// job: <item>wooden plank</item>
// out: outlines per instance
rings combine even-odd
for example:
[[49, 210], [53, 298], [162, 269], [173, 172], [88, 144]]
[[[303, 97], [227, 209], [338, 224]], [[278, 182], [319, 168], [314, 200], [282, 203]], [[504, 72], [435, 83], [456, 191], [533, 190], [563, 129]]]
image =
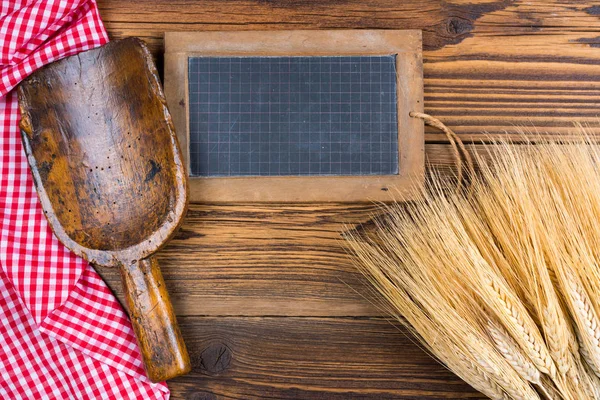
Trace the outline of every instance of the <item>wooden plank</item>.
[[311, 29], [362, 28], [369, 27], [376, 29], [424, 29], [427, 39], [424, 44], [427, 49], [436, 49], [450, 43], [456, 43], [468, 35], [474, 21], [485, 13], [506, 8], [512, 1], [485, 0], [440, 2], [435, 0], [415, 1], [378, 0], [367, 4], [360, 0], [336, 0], [324, 2], [274, 0], [276, 1], [242, 0], [230, 1], [225, 8], [220, 0], [210, 0], [201, 2], [158, 0], [141, 6], [134, 0], [101, 0], [99, 6], [101, 15], [108, 30], [114, 35], [133, 34], [146, 38], [157, 51], [162, 50], [162, 32], [180, 30], [185, 31], [216, 30]]
[[[181, 231], [160, 254], [159, 260], [172, 301], [178, 314], [193, 315], [380, 315], [354, 291], [360, 289], [358, 278], [342, 245], [341, 234], [345, 223], [366, 221], [375, 209], [373, 205], [351, 206], [338, 204], [309, 206], [295, 205], [231, 205], [215, 206], [191, 204]], [[102, 269], [101, 272], [121, 296], [118, 271]]]
[[210, 318], [186, 317], [179, 320], [192, 359], [193, 369], [191, 374], [168, 382], [174, 399], [329, 399], [377, 399], [396, 398], [401, 399], [483, 398], [413, 344], [404, 331], [381, 319], [347, 318], [248, 318], [226, 317]]
[[455, 45], [479, 32], [495, 35], [516, 37], [531, 33], [544, 36], [546, 31], [560, 34], [598, 31], [597, 11], [586, 2], [570, 2], [535, 0], [524, 3], [507, 0], [451, 0], [442, 2], [437, 0], [377, 0], [367, 3], [360, 0], [333, 0], [325, 2], [274, 0], [270, 1], [250, 0], [229, 1], [225, 8], [219, 0], [208, 0], [203, 2], [158, 0], [140, 6], [139, 2], [134, 0], [99, 0], [99, 6], [102, 18], [109, 32], [113, 35], [134, 34], [147, 39], [157, 52], [162, 50], [162, 33], [166, 31], [295, 29], [330, 29], [353, 28], [388, 29], [422, 29], [424, 33], [424, 49], [436, 50], [449, 45]]

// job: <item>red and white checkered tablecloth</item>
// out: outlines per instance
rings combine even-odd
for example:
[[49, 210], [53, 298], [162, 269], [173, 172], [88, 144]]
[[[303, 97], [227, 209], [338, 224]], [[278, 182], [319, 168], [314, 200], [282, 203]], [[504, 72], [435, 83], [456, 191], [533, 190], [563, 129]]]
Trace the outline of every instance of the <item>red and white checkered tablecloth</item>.
[[146, 378], [135, 338], [129, 320], [119, 304], [100, 277], [87, 263], [70, 252], [56, 240], [43, 215], [22, 147], [18, 125], [20, 118], [16, 93], [12, 90], [20, 81], [45, 64], [106, 43], [108, 39], [93, 0], [0, 0], [0, 115], [2, 119], [0, 173], [0, 399], [165, 399], [170, 396], [166, 383], [153, 384]]

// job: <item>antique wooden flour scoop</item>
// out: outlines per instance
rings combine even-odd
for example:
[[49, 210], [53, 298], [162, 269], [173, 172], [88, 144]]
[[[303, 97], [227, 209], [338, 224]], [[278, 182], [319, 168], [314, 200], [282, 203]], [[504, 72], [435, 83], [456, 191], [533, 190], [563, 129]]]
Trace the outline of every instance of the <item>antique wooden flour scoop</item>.
[[21, 130], [25, 149], [44, 212], [55, 234], [64, 245], [94, 265], [117, 266], [121, 269], [128, 310], [141, 350], [149, 379], [157, 382], [190, 372], [190, 362], [157, 261], [152, 255], [172, 236], [181, 223], [187, 205], [187, 188], [186, 177], [171, 119], [151, 56], [143, 43], [137, 39], [132, 38], [110, 43], [102, 47], [53, 63], [35, 73], [19, 86], [19, 102], [22, 115]]

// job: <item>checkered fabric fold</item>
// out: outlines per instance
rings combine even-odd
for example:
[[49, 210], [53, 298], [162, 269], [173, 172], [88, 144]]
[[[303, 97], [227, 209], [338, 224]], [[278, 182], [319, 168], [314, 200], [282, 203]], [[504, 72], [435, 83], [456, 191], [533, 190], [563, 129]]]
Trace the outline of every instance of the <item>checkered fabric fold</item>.
[[13, 399], [165, 399], [170, 396], [166, 383], [152, 384], [145, 375], [138, 347], [128, 318], [106, 285], [90, 265], [66, 249], [54, 236], [43, 215], [23, 150], [18, 125], [20, 117], [15, 86], [32, 72], [48, 63], [105, 44], [108, 40], [94, 0], [62, 0], [28, 1], [0, 0], [0, 115], [2, 119], [0, 174], [0, 398]]

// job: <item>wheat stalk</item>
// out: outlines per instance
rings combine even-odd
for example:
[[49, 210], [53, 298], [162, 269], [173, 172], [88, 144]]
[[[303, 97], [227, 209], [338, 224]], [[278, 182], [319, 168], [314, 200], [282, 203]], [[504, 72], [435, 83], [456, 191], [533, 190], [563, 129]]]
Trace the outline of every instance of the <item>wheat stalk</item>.
[[[488, 166], [482, 168], [482, 178], [486, 186], [479, 189], [479, 195], [475, 198], [476, 207], [490, 231], [485, 241], [494, 243], [492, 250], [494, 262], [501, 267], [501, 271], [533, 318], [540, 326], [549, 351], [561, 375], [565, 375], [571, 366], [569, 362], [569, 346], [576, 341], [553, 282], [554, 274], [549, 268], [553, 254], [548, 251], [548, 241], [555, 241], [556, 226], [549, 227], [553, 213], [557, 213], [550, 189], [546, 181], [545, 163], [539, 161], [547, 155], [545, 151], [537, 152], [528, 147], [517, 153], [511, 147], [501, 143], [499, 147], [509, 155], [495, 159], [494, 171]], [[471, 224], [479, 219], [476, 215], [471, 214], [469, 219], [465, 219], [465, 223]], [[480, 234], [476, 239], [482, 242]]]
[[[407, 270], [395, 270], [395, 260], [389, 258], [382, 248], [362, 241], [351, 234], [350, 244], [359, 261], [356, 265], [360, 268], [370, 265], [377, 265], [382, 267], [372, 271], [363, 270], [378, 290], [395, 309], [402, 309], [404, 318], [400, 322], [406, 321], [408, 326], [423, 343], [428, 350], [453, 371], [476, 388], [492, 398], [505, 398], [504, 392], [514, 399], [539, 399], [536, 393], [496, 351], [492, 343], [481, 334], [473, 323], [473, 313], [464, 309], [449, 307], [449, 303], [440, 303], [433, 300], [445, 296], [437, 290], [443, 290], [443, 285], [437, 285], [426, 275], [419, 275], [420, 281], [416, 280], [417, 276], [410, 274], [416, 272], [407, 265]], [[450, 331], [443, 328], [452, 323], [458, 328]], [[420, 289], [426, 287], [426, 292]]]
[[424, 199], [409, 205], [385, 206], [372, 231], [348, 235], [348, 243], [357, 266], [380, 295], [385, 309], [407, 325], [428, 351], [470, 384], [491, 398], [534, 399], [539, 397], [532, 385], [546, 398], [572, 400], [599, 398], [600, 344], [600, 297], [595, 296], [600, 290], [600, 188], [600, 149], [584, 135], [579, 138], [561, 143], [547, 142], [518, 146], [508, 143], [496, 143], [488, 156], [492, 161], [486, 165], [479, 158], [480, 174], [471, 176], [472, 185], [469, 191], [446, 193], [443, 182], [433, 179]]
[[547, 308], [543, 314], [543, 322], [545, 338], [552, 357], [561, 375], [566, 375], [572, 367], [570, 360], [570, 341], [569, 339], [572, 335], [571, 329], [565, 321], [565, 317], [556, 315], [556, 309]]

